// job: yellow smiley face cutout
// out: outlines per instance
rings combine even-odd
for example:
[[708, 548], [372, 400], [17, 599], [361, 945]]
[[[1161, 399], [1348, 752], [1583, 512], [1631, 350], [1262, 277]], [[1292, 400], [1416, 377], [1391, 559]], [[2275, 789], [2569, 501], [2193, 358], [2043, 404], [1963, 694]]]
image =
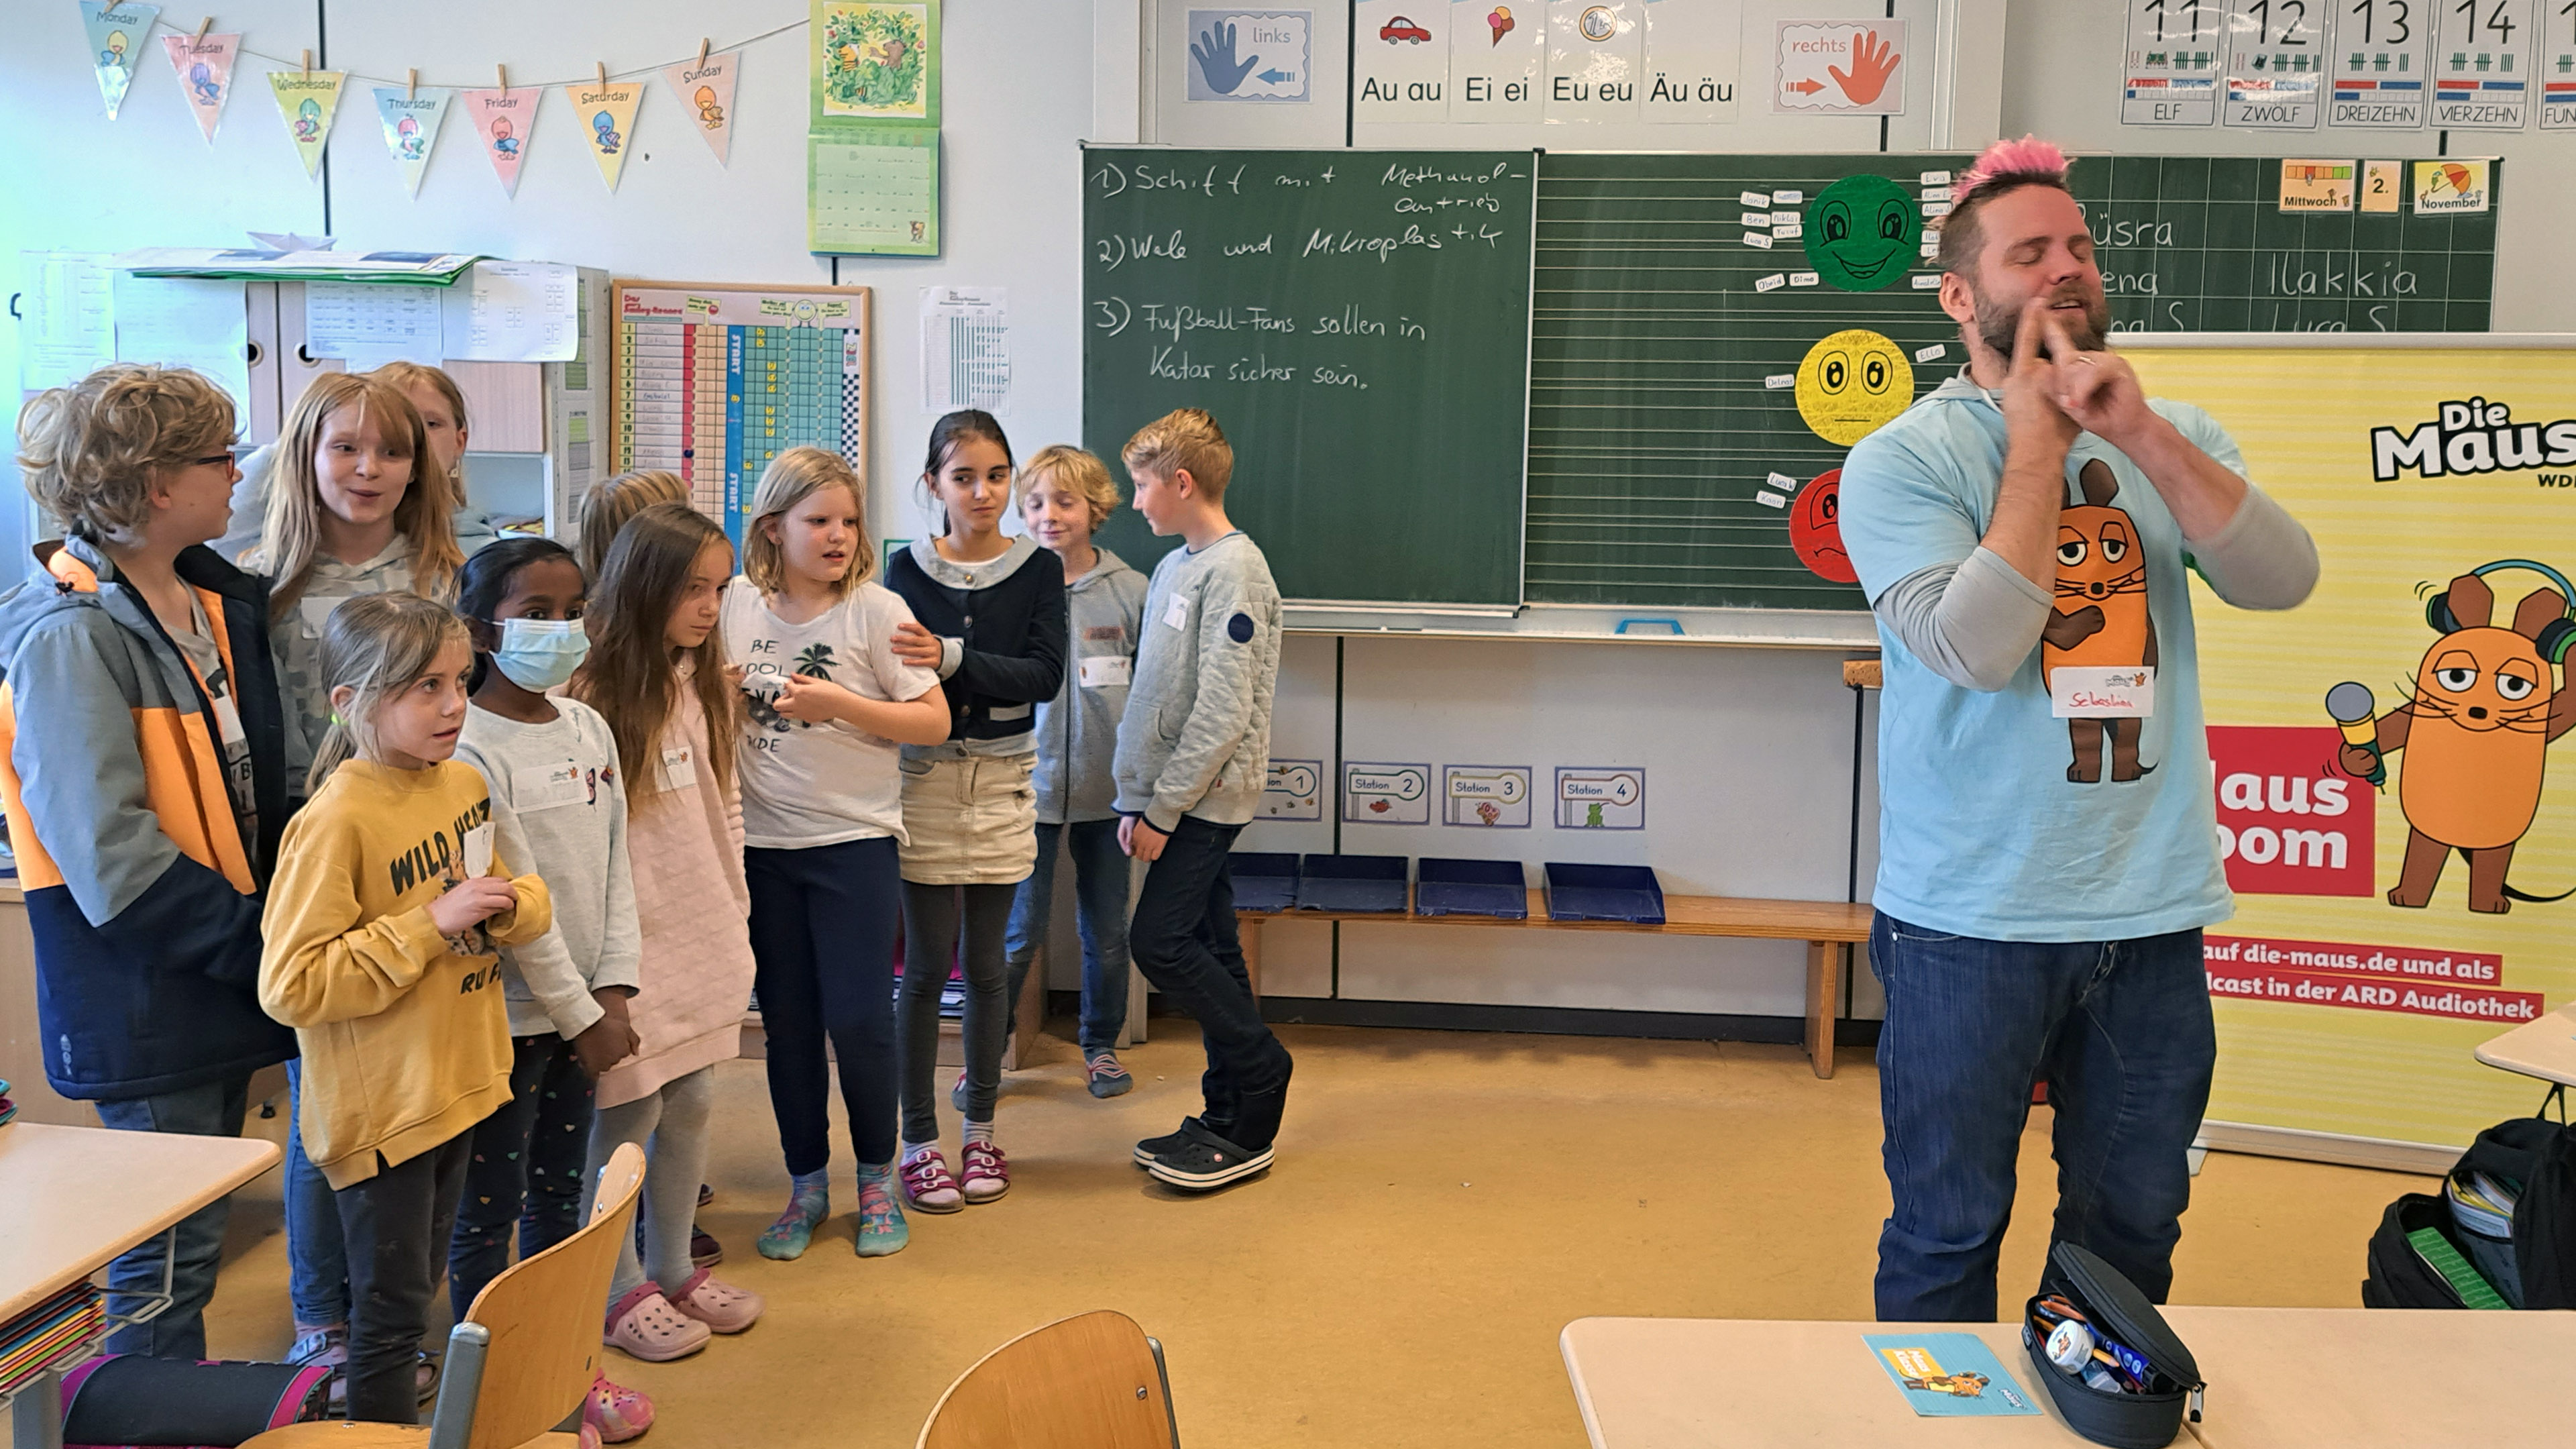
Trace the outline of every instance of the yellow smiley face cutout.
[[1796, 373], [1795, 400], [1803, 420], [1823, 439], [1839, 445], [1852, 445], [1905, 410], [1913, 400], [1914, 384], [1910, 363], [1902, 350], [1886, 336], [1864, 329], [1849, 329], [1824, 337], [1809, 350]]

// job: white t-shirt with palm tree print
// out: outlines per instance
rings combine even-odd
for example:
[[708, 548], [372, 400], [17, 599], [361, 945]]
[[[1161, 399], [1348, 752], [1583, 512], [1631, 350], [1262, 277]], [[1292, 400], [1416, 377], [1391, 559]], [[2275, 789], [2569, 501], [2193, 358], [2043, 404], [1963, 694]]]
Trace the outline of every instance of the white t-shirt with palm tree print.
[[905, 663], [892, 650], [892, 633], [915, 616], [900, 597], [874, 582], [861, 583], [845, 600], [805, 624], [789, 624], [773, 613], [752, 581], [737, 575], [726, 588], [720, 623], [728, 662], [743, 667], [747, 712], [739, 764], [746, 847], [777, 849], [808, 848], [888, 835], [908, 845], [902, 821], [899, 746], [844, 723], [804, 724], [779, 716], [772, 703], [793, 673], [832, 681], [867, 699], [896, 702], [915, 699], [939, 683], [935, 671]]

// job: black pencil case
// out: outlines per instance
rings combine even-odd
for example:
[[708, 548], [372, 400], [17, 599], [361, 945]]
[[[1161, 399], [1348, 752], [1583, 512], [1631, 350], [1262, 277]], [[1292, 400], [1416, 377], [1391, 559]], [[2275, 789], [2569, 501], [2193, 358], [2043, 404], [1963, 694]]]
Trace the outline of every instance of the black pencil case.
[[[2021, 1333], [2038, 1378], [2068, 1425], [2091, 1441], [2118, 1449], [2164, 1449], [2181, 1431], [2185, 1412], [2197, 1423], [2205, 1387], [2191, 1353], [2147, 1297], [2130, 1280], [2097, 1255], [2075, 1243], [2053, 1244], [2042, 1292], [2026, 1302]], [[2043, 1298], [2061, 1295], [2081, 1313], [2097, 1338], [2112, 1338], [2144, 1361], [2148, 1370], [2139, 1392], [2101, 1390], [2049, 1360], [2045, 1338], [2033, 1325]]]

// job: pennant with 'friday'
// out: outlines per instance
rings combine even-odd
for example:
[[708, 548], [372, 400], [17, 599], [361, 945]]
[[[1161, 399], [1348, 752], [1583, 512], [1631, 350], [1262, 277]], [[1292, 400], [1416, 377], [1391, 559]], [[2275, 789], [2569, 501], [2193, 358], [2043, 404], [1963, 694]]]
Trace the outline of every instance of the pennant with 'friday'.
[[200, 36], [173, 34], [161, 37], [188, 104], [209, 144], [213, 141], [230, 88], [231, 77], [241, 38], [240, 34], [208, 34]]
[[514, 196], [542, 93], [541, 88], [467, 90], [459, 93], [456, 101], [474, 125], [482, 152], [490, 162], [507, 195]]
[[115, 119], [131, 83], [133, 71], [160, 7], [152, 5], [102, 3], [98, 0], [78, 0], [93, 65], [109, 119]]
[[327, 142], [346, 77], [345, 72], [276, 70], [267, 75], [277, 104], [310, 177], [316, 173]]
[[706, 57], [703, 61], [686, 61], [663, 68], [663, 76], [682, 106], [691, 127], [706, 141], [721, 166], [728, 163], [735, 85], [739, 69], [740, 51]]
[[376, 87], [372, 92], [387, 146], [410, 194], [416, 197], [445, 114], [455, 91], [445, 88]]
[[606, 83], [578, 83], [562, 87], [574, 105], [577, 121], [610, 190], [615, 191], [631, 144], [631, 132], [643, 89], [641, 82], [629, 80]]

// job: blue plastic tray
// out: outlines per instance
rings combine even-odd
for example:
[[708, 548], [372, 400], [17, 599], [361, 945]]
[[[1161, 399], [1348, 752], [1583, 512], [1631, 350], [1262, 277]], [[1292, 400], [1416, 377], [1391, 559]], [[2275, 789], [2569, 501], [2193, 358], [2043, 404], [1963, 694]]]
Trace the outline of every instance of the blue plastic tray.
[[1423, 858], [1417, 864], [1416, 913], [1426, 916], [1465, 914], [1517, 920], [1527, 919], [1528, 907], [1524, 867], [1517, 861]]
[[1297, 891], [1297, 907], [1304, 911], [1403, 913], [1407, 908], [1408, 859], [1401, 856], [1377, 856], [1308, 854], [1304, 856]]
[[1544, 865], [1546, 902], [1550, 920], [1599, 920], [1662, 925], [1666, 918], [1663, 892], [1651, 867], [1580, 864], [1551, 862]]
[[1282, 912], [1295, 908], [1298, 879], [1298, 857], [1292, 853], [1234, 852], [1229, 855], [1229, 874], [1237, 910], [1263, 912]]

